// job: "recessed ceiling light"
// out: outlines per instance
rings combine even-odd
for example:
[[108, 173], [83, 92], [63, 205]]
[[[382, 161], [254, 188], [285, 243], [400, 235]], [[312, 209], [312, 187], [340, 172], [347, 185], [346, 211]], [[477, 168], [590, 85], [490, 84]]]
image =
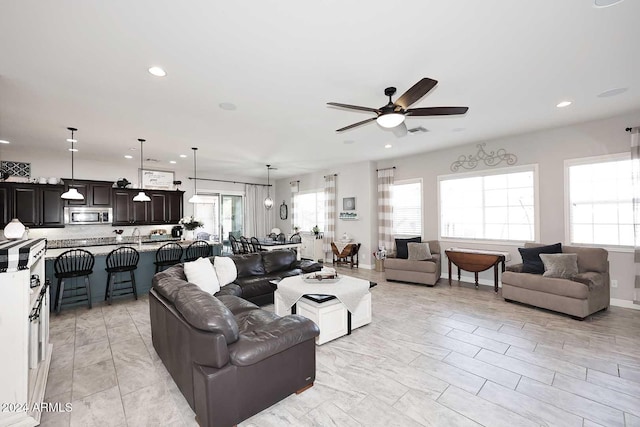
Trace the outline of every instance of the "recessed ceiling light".
[[346, 140], [342, 142], [347, 145], [353, 144], [356, 142], [353, 140]]
[[623, 93], [627, 91], [629, 89], [627, 88], [616, 88], [604, 91], [597, 95], [597, 97], [602, 98], [612, 97]]
[[78, 149], [74, 148], [69, 148], [68, 151], [74, 152], [78, 152]]
[[124, 158], [128, 159], [132, 159], [134, 157], [131, 155], [124, 155]]
[[232, 103], [228, 102], [224, 102], [219, 104], [219, 107], [222, 109], [230, 111], [236, 110], [237, 106]]
[[148, 69], [149, 73], [155, 76], [159, 77], [163, 77], [167, 75], [166, 71], [164, 70], [160, 67], [155, 66]]
[[563, 101], [555, 105], [559, 108], [563, 108], [568, 106], [572, 104], [572, 102], [570, 101]]
[[176, 161], [172, 160], [168, 162], [171, 164], [176, 164]]
[[187, 158], [187, 155], [183, 154], [182, 154], [178, 157], [183, 158]]
[[6, 140], [0, 140], [0, 144], [9, 144], [10, 142]]
[[615, 5], [620, 3], [624, 0], [595, 0], [594, 3], [594, 7], [599, 8], [603, 8]]
[[392, 145], [390, 144], [386, 144], [384, 147], [388, 149], [388, 148], [392, 148]]

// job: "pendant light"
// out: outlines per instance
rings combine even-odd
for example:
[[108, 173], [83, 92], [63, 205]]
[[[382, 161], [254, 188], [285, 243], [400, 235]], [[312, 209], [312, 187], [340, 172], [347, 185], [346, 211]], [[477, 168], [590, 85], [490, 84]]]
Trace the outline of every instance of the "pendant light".
[[265, 165], [267, 166], [268, 180], [267, 189], [268, 193], [267, 196], [264, 201], [264, 205], [267, 210], [270, 210], [273, 206], [274, 203], [272, 198], [270, 196], [270, 175], [271, 165]]
[[193, 152], [194, 166], [194, 191], [193, 196], [187, 201], [190, 203], [200, 203], [200, 199], [198, 195], [197, 194], [197, 169], [196, 156], [198, 148], [196, 147], [192, 147]]
[[74, 152], [77, 151], [74, 147], [74, 143], [78, 141], [74, 138], [74, 134], [77, 129], [75, 128], [70, 127], [66, 128], [71, 132], [71, 138], [66, 140], [71, 143], [71, 167], [72, 171], [71, 178], [71, 183], [68, 190], [61, 195], [61, 198], [65, 200], [84, 200], [84, 196], [78, 192], [74, 185]]
[[134, 202], [148, 202], [151, 200], [149, 196], [144, 193], [143, 186], [143, 182], [142, 178], [143, 170], [143, 143], [146, 141], [143, 139], [137, 139], [140, 143], [140, 178], [139, 183], [140, 191], [133, 199]]

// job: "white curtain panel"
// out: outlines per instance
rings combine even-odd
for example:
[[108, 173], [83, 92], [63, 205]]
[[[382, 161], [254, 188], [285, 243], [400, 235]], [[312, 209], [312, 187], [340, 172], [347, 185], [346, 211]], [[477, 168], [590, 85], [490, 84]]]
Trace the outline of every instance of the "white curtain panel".
[[634, 243], [635, 282], [634, 303], [640, 305], [640, 127], [635, 127], [631, 129], [631, 148], [632, 170], [633, 200], [634, 236]]
[[245, 184], [245, 236], [249, 238], [254, 236], [260, 238], [266, 236], [274, 226], [274, 208], [267, 210], [264, 205], [264, 200], [267, 196], [267, 188], [261, 185]]
[[329, 175], [325, 176], [325, 227], [323, 241], [323, 250], [325, 254], [325, 259], [329, 259], [332, 253], [331, 244], [334, 240], [335, 232], [336, 204], [336, 177], [333, 173]]
[[379, 249], [384, 248], [388, 254], [392, 252], [394, 247], [393, 232], [393, 207], [391, 203], [391, 193], [394, 180], [394, 168], [388, 168], [386, 169], [378, 169], [377, 174], [378, 223], [378, 243]]

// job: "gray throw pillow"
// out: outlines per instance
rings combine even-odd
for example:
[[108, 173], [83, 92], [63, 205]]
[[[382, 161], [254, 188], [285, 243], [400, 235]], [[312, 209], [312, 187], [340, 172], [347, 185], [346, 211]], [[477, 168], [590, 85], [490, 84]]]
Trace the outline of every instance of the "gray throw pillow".
[[578, 274], [577, 258], [577, 254], [566, 253], [568, 254], [540, 254], [540, 257], [544, 265], [545, 271], [542, 275], [546, 277], [565, 278], [570, 278]]
[[411, 242], [407, 243], [408, 253], [408, 260], [417, 260], [419, 261], [424, 260], [428, 260], [432, 259], [432, 255], [430, 251], [429, 244], [427, 243], [419, 243]]

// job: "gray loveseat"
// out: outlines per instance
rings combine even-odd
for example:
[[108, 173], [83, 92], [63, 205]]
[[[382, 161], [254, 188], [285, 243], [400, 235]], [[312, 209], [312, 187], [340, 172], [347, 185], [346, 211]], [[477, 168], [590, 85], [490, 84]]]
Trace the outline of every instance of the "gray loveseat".
[[[609, 307], [610, 301], [610, 282], [608, 256], [608, 252], [600, 248], [577, 247], [573, 246], [562, 246], [562, 253], [576, 253], [579, 274], [569, 279], [546, 277], [538, 274], [522, 273], [522, 264], [510, 265], [502, 276], [502, 295], [505, 300], [519, 302], [567, 314], [577, 318], [583, 319], [591, 314]], [[543, 245], [528, 243], [524, 247], [531, 248]]]

